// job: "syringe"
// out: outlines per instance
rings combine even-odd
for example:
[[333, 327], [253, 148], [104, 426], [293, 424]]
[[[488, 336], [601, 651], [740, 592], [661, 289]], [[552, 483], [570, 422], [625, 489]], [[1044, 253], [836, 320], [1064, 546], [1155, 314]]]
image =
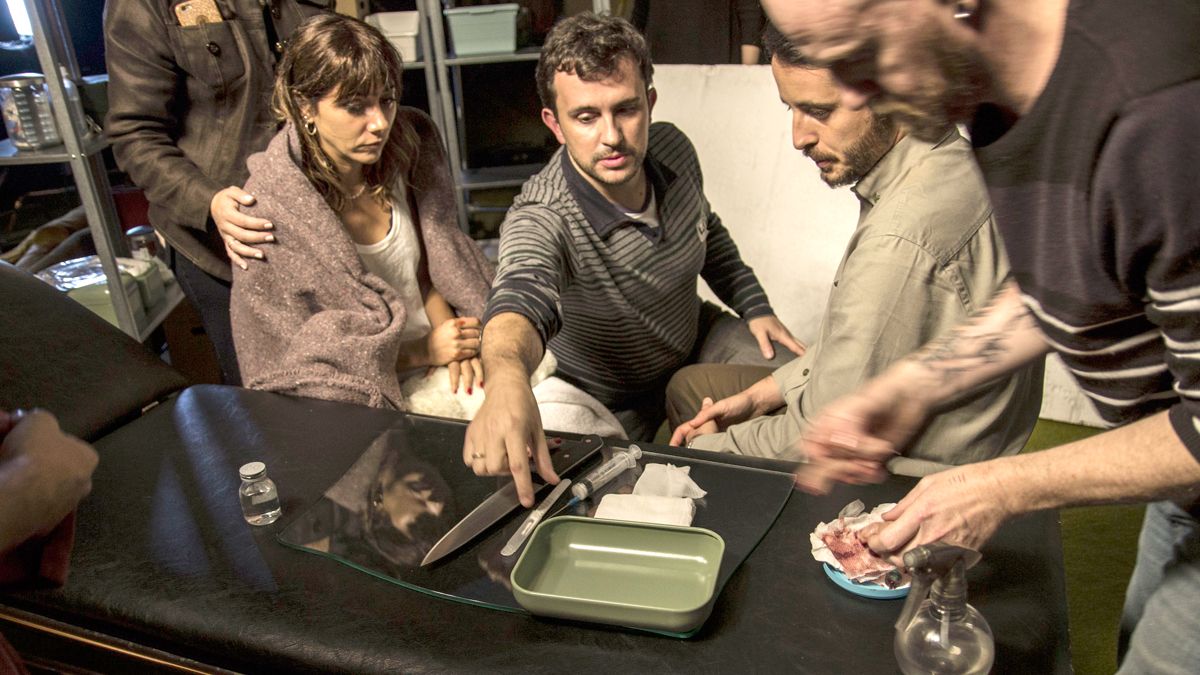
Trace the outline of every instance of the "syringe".
[[631, 444], [628, 449], [614, 453], [611, 458], [576, 482], [571, 487], [573, 498], [568, 502], [567, 507], [572, 506], [589, 497], [597, 490], [625, 471], [636, 466], [643, 452], [637, 444]]

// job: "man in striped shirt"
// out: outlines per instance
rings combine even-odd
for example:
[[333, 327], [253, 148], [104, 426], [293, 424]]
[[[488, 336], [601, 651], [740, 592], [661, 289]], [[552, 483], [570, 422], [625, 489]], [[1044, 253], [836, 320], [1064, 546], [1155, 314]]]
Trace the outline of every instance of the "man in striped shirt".
[[[763, 290], [704, 196], [699, 163], [693, 146], [683, 133], [669, 124], [649, 124], [655, 93], [651, 85], [652, 67], [644, 40], [624, 19], [582, 13], [559, 23], [548, 37], [537, 68], [543, 120], [563, 146], [542, 171], [528, 181], [510, 210], [501, 231], [500, 261], [485, 317], [482, 354], [488, 397], [467, 431], [463, 460], [481, 475], [513, 472], [523, 503], [533, 503], [528, 460], [532, 456], [542, 477], [555, 481], [528, 378], [548, 345], [558, 362], [557, 376], [587, 392], [613, 411], [632, 439], [651, 439], [664, 418], [663, 395], [668, 378], [681, 366], [696, 361], [767, 362], [775, 356], [772, 340], [799, 354], [803, 348], [774, 315]], [[695, 292], [698, 274], [741, 320], [704, 305]]]
[[797, 477], [809, 490], [826, 490], [830, 482], [878, 479], [885, 459], [934, 413], [987, 380], [1048, 351], [1056, 351], [1113, 430], [1059, 448], [961, 467], [924, 479], [876, 528], [862, 534], [873, 551], [896, 558], [903, 550], [941, 539], [978, 549], [1007, 518], [1039, 509], [1110, 502], [1149, 501], [1121, 626], [1121, 673], [1195, 673], [1200, 653], [1200, 388], [1200, 138], [1194, 123], [1200, 104], [1200, 3], [1182, 0], [960, 0], [765, 0], [771, 20], [809, 57], [830, 66], [847, 87], [842, 104], [890, 112], [921, 131], [952, 121], [969, 123], [975, 152], [988, 186], [1016, 279], [975, 319], [893, 367], [851, 396], [828, 405], [804, 445], [810, 462]]

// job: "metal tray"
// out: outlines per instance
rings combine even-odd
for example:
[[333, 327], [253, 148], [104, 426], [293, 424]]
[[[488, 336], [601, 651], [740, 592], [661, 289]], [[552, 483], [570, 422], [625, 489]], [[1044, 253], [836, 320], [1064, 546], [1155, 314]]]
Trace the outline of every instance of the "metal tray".
[[511, 573], [512, 591], [518, 603], [533, 614], [562, 618], [681, 633], [699, 628], [711, 611], [715, 586], [725, 546], [721, 537], [708, 529], [562, 516], [540, 523]]

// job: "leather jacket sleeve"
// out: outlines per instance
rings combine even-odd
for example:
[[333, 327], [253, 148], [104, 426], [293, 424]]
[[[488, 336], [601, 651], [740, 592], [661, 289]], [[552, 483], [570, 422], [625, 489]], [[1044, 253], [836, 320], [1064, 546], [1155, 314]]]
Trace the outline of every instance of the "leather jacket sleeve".
[[110, 109], [106, 125], [118, 165], [145, 191], [150, 202], [165, 208], [173, 222], [203, 230], [208, 220], [209, 205], [214, 194], [224, 187], [204, 172], [178, 145], [178, 139], [185, 129], [182, 116], [188, 114], [185, 72], [176, 61], [168, 31], [179, 28], [170, 16], [169, 3], [153, 0], [113, 0], [107, 4], [104, 25], [108, 72]]
[[326, 9], [327, 0], [267, 0], [267, 11], [255, 0], [216, 0], [223, 20], [196, 25], [180, 26], [173, 11], [180, 0], [108, 0], [105, 23], [110, 109], [106, 126], [118, 164], [145, 193], [150, 204], [149, 220], [174, 248], [210, 274], [228, 280], [230, 276], [228, 259], [209, 214], [212, 197], [223, 188], [243, 185], [248, 175], [245, 158], [264, 148], [279, 127], [269, 106], [279, 43], [269, 44], [268, 19], [279, 41], [284, 43], [305, 19]]

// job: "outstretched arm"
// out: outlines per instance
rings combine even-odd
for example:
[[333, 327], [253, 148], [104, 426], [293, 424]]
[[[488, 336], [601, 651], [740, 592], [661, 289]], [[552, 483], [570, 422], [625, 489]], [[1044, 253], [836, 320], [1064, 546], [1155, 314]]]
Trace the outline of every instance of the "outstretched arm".
[[[1200, 373], [1195, 356], [1198, 335], [1196, 307], [1200, 276], [1195, 262], [1199, 248], [1193, 230], [1200, 217], [1194, 195], [1198, 169], [1190, 157], [1196, 156], [1200, 141], [1176, 110], [1195, 108], [1200, 99], [1200, 85], [1193, 83], [1172, 88], [1131, 107], [1110, 132], [1096, 171], [1093, 210], [1125, 240], [1118, 249], [1132, 254], [1104, 261], [1134, 297], [1149, 297], [1145, 316], [1160, 329], [1166, 366], [1173, 381], [1170, 390], [1180, 398], [1169, 410], [1114, 430], [1050, 450], [960, 467], [927, 478], [884, 519], [892, 522], [865, 536], [874, 550], [895, 556], [898, 552], [939, 538], [978, 547], [1006, 517], [1039, 509], [1085, 504], [1168, 499], [1182, 505], [1194, 505], [1200, 493], [1200, 406], [1197, 402]], [[1010, 339], [983, 341], [973, 358], [961, 358], [952, 345], [930, 353], [922, 364], [931, 374], [932, 397], [946, 399], [1020, 351], [1016, 330]], [[1069, 335], [1052, 335], [1057, 343], [1068, 339]], [[1164, 173], [1162, 166], [1178, 168]]]
[[519, 314], [507, 312], [491, 316], [484, 330], [482, 361], [488, 376], [487, 396], [479, 411], [468, 427], [463, 448], [463, 461], [479, 475], [497, 475], [511, 471], [522, 505], [533, 507], [534, 493], [530, 472], [531, 457], [540, 477], [552, 483], [558, 483], [558, 477], [552, 468], [537, 405], [530, 386], [530, 377], [542, 357], [543, 347], [538, 333], [528, 319]]
[[1200, 495], [1200, 464], [1176, 435], [1165, 412], [1111, 431], [1046, 451], [1007, 457], [959, 467], [926, 477], [884, 518], [886, 523], [865, 529], [860, 535], [874, 551], [898, 563], [904, 551], [923, 544], [941, 540], [979, 549], [1008, 518], [1043, 509], [1082, 505], [1169, 499], [1181, 504], [1192, 504]]

